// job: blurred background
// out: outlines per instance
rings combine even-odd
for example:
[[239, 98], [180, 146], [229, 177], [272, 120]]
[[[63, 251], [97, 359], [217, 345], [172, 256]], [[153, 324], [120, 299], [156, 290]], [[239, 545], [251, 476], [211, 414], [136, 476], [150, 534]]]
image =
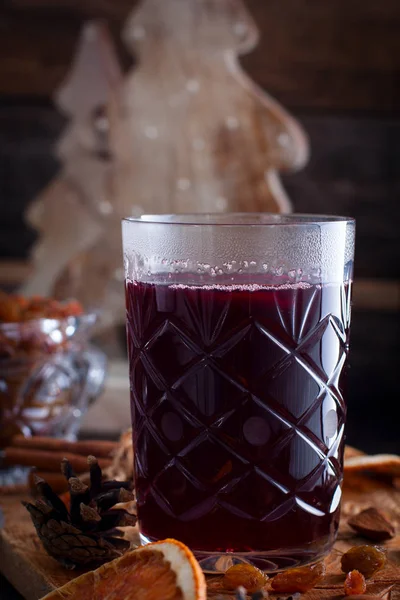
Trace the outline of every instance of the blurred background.
[[[400, 249], [399, 238], [400, 204], [400, 3], [396, 0], [337, 0], [330, 2], [315, 0], [246, 0], [245, 4], [259, 31], [260, 43], [239, 59], [244, 72], [295, 117], [309, 137], [311, 154], [307, 164], [296, 173], [282, 174], [281, 180], [295, 211], [349, 215], [357, 218], [357, 236], [350, 379], [348, 442], [367, 451], [395, 452], [400, 450], [399, 425], [394, 416], [399, 396], [398, 371], [400, 363], [399, 321]], [[57, 154], [55, 150], [68, 128], [71, 119], [55, 94], [68, 77], [84, 23], [96, 19], [107, 25], [110, 37], [104, 46], [110, 52], [110, 42], [123, 79], [132, 78], [132, 95], [135, 91], [135, 69], [140, 62], [132, 46], [122, 41], [121, 32], [136, 2], [130, 0], [1, 0], [0, 14], [0, 286], [9, 291], [15, 290], [31, 277], [34, 269], [32, 251], [39, 238], [38, 218], [27, 217], [32, 203], [58, 174], [68, 160], [68, 150]], [[109, 403], [118, 401], [122, 407], [110, 426], [117, 430], [129, 426], [127, 375], [125, 368], [123, 326], [118, 324], [114, 338], [100, 334], [98, 342], [108, 352], [111, 363], [110, 395], [99, 403], [96, 416], [84, 421], [89, 430], [103, 421]], [[140, 26], [132, 30], [132, 38], [140, 41], [144, 34]], [[93, 113], [101, 119], [103, 107], [101, 98]], [[196, 93], [196, 78], [189, 80], [189, 92]], [[57, 220], [57, 194], [50, 200]], [[117, 282], [122, 299], [123, 291], [120, 273], [116, 273]], [[183, 192], [188, 180], [180, 178], [178, 188]], [[158, 130], [149, 128], [146, 137], [155, 138]], [[104, 201], [99, 210], [105, 216], [109, 211]], [[233, 24], [239, 34], [242, 20]], [[107, 147], [98, 154], [107, 157]], [[163, 81], [168, 83], [168, 73], [164, 73]]]

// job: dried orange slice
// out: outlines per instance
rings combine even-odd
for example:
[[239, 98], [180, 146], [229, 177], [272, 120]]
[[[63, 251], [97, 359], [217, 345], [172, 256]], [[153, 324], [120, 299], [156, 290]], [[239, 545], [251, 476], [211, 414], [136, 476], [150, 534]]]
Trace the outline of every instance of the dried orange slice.
[[153, 543], [129, 552], [123, 556], [103, 565], [96, 570], [84, 574], [45, 596], [42, 600], [177, 600], [206, 600], [206, 584], [204, 575], [197, 561], [191, 551], [181, 542], [171, 539]]

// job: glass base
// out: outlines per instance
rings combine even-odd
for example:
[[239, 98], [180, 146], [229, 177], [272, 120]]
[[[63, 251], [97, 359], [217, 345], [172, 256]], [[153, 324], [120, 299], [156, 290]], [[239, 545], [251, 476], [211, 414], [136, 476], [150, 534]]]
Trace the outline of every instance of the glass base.
[[[267, 573], [275, 573], [290, 568], [302, 566], [320, 561], [329, 553], [332, 547], [332, 539], [322, 547], [319, 543], [306, 549], [300, 548], [281, 549], [270, 551], [238, 552], [212, 552], [192, 550], [204, 573], [217, 575], [225, 573], [231, 566], [239, 564], [249, 564], [258, 568]], [[141, 545], [145, 545], [158, 540], [140, 534]]]

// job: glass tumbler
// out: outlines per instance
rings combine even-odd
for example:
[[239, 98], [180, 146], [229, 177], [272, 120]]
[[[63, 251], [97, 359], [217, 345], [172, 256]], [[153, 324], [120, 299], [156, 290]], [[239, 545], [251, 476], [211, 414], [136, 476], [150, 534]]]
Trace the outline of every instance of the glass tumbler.
[[140, 533], [142, 543], [172, 537], [184, 542], [194, 551], [205, 572], [222, 572], [236, 563], [251, 563], [269, 572], [316, 561], [329, 551], [335, 539], [339, 521], [346, 409], [345, 380], [348, 351], [355, 226], [354, 220], [343, 217], [304, 215], [238, 214], [145, 216], [123, 220], [123, 243], [126, 281], [127, 333], [129, 355], [136, 493]]

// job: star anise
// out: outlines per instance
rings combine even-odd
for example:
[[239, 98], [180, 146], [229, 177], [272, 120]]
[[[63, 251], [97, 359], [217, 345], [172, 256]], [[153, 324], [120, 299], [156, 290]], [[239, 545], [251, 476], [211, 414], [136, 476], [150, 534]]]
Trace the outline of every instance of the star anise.
[[126, 505], [115, 508], [115, 504], [133, 503], [132, 482], [111, 480], [103, 481], [102, 471], [95, 457], [89, 455], [88, 462], [90, 469], [90, 485], [87, 485], [77, 478], [68, 461], [64, 459], [61, 469], [68, 482], [70, 499], [69, 509], [46, 481], [36, 476], [35, 482], [37, 497], [30, 503], [23, 503], [29, 512], [39, 537], [47, 553], [53, 557], [66, 567], [72, 569], [78, 566], [96, 567], [121, 555], [130, 547], [130, 542], [122, 538], [123, 534], [119, 527], [136, 525], [136, 516], [127, 510]]

